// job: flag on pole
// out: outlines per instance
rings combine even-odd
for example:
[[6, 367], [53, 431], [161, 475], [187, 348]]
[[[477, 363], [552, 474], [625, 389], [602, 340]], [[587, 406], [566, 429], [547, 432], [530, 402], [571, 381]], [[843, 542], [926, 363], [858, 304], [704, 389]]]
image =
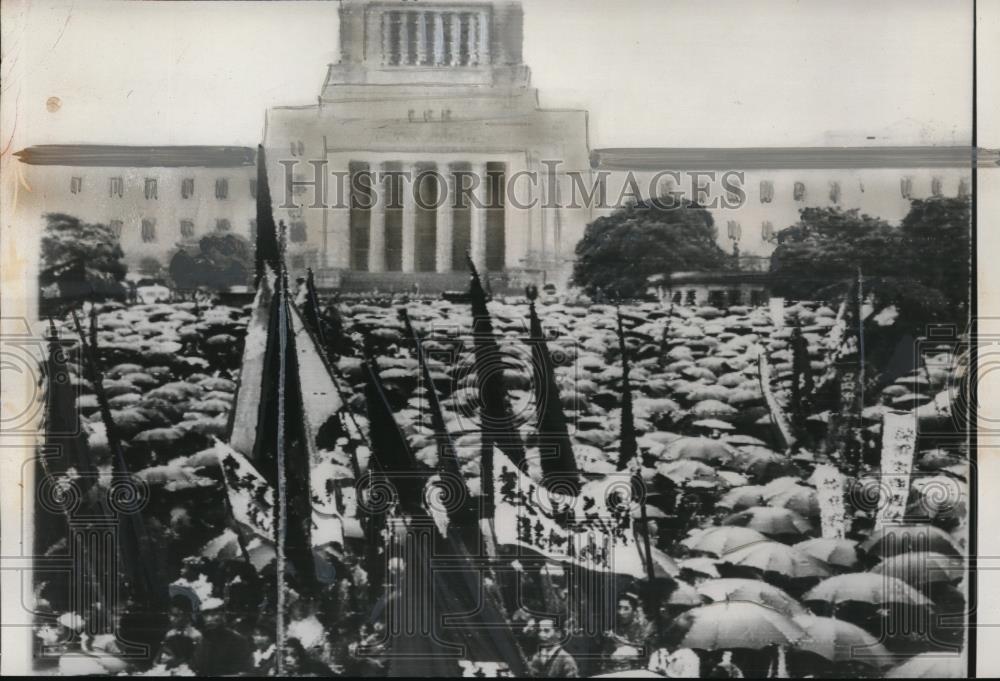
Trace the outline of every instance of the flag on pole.
[[253, 454], [255, 465], [267, 481], [278, 490], [278, 541], [283, 545], [284, 554], [307, 584], [314, 583], [315, 571], [311, 549], [311, 501], [310, 466], [313, 460], [313, 443], [302, 415], [308, 412], [303, 398], [301, 377], [286, 276], [282, 273], [276, 279], [276, 289], [271, 301], [263, 366], [263, 376]]
[[[406, 310], [402, 308], [399, 312], [407, 333], [413, 342], [426, 392], [431, 419], [431, 425], [436, 437], [438, 448], [438, 471], [447, 477], [450, 484], [454, 485], [454, 492], [464, 499], [470, 499], [470, 493], [461, 472], [461, 467], [451, 436], [446, 427], [442, 408], [423, 350], [421, 341], [412, 325]], [[450, 521], [458, 521], [459, 526], [464, 525], [467, 517], [457, 518], [453, 512]]]
[[517, 465], [524, 465], [525, 454], [520, 435], [515, 427], [511, 416], [503, 377], [504, 369], [501, 352], [493, 333], [492, 321], [487, 305], [487, 297], [472, 259], [467, 254], [467, 261], [471, 271], [470, 294], [473, 323], [473, 338], [477, 387], [483, 403], [480, 412], [483, 515], [488, 518], [492, 515], [491, 503], [494, 497], [492, 488], [493, 478], [492, 464], [494, 445], [502, 451]]
[[553, 361], [535, 305], [538, 292], [536, 286], [528, 287], [530, 333], [536, 398], [538, 405], [537, 443], [541, 450], [541, 465], [544, 475], [543, 484], [578, 485], [579, 471], [569, 434], [566, 416], [563, 410]]
[[257, 153], [256, 208], [256, 216], [257, 234], [255, 256], [255, 284], [258, 284], [265, 275], [267, 266], [273, 272], [279, 271], [281, 260], [278, 233], [273, 214], [272, 202], [268, 178], [265, 152], [263, 145], [259, 145]]
[[762, 346], [758, 346], [759, 380], [772, 421], [775, 425], [780, 438], [782, 447], [792, 447], [796, 441], [792, 433], [786, 417], [773, 392], [771, 385], [771, 377], [770, 366], [766, 356], [766, 352]]
[[269, 317], [272, 309], [272, 300], [276, 277], [271, 267], [265, 267], [264, 276], [259, 278], [253, 306], [245, 335], [243, 353], [235, 400], [229, 416], [228, 441], [233, 448], [242, 454], [251, 455], [254, 449], [264, 376], [264, 358], [268, 340]]

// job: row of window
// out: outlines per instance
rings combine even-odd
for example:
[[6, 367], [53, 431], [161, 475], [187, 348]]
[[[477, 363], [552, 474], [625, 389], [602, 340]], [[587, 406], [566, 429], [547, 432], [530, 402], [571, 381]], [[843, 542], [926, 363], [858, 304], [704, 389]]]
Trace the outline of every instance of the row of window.
[[[153, 218], [143, 218], [140, 222], [140, 237], [144, 243], [154, 243], [158, 242], [157, 229], [157, 220]], [[303, 243], [308, 240], [307, 227], [304, 222], [296, 221], [291, 224], [288, 233], [289, 241], [295, 243]], [[194, 220], [180, 219], [179, 224], [181, 238], [191, 238], [197, 235]], [[215, 232], [232, 232], [232, 225], [229, 219], [220, 218], [215, 220]], [[117, 238], [121, 238], [124, 225], [123, 220], [113, 219], [108, 223], [111, 230]], [[251, 240], [256, 239], [257, 233], [257, 222], [254, 218], [249, 221]]]
[[[158, 200], [158, 178], [145, 178], [143, 188], [145, 200]], [[122, 198], [124, 193], [124, 177], [111, 177], [109, 181], [109, 196], [113, 197]], [[215, 182], [215, 198], [222, 200], [229, 198], [229, 180], [225, 178], [217, 178]], [[195, 190], [194, 178], [183, 178], [181, 184], [181, 198], [186, 199], [193, 197]], [[73, 176], [70, 183], [70, 190], [72, 194], [80, 194], [83, 190], [83, 177]], [[256, 198], [256, 179], [249, 179], [249, 188], [251, 197]]]

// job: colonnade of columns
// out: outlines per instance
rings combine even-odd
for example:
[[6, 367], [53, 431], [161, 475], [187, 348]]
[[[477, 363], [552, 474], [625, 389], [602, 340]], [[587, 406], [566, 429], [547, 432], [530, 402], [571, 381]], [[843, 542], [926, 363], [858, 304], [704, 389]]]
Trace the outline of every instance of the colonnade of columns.
[[[465, 255], [454, 252], [456, 217], [458, 211], [467, 211], [469, 227], [469, 252], [478, 268], [487, 268], [487, 243], [488, 211], [492, 209], [487, 186], [487, 162], [472, 163], [470, 169], [454, 170], [445, 164], [405, 163], [386, 161], [370, 166], [373, 179], [368, 222], [367, 271], [376, 273], [389, 271], [387, 234], [391, 211], [399, 211], [392, 219], [401, 221], [401, 272], [413, 272], [428, 268], [418, 266], [418, 209], [416, 192], [421, 192], [427, 186], [420, 178], [422, 173], [432, 172], [436, 183], [436, 196], [421, 195], [426, 202], [422, 204], [425, 211], [433, 213], [433, 239], [434, 271], [442, 273], [464, 268], [464, 263], [455, 260]], [[461, 202], [455, 199], [463, 188], [467, 196]], [[470, 177], [462, 180], [463, 187], [459, 187], [458, 173]], [[430, 244], [422, 243], [419, 247], [423, 253]], [[399, 178], [401, 185], [397, 187], [394, 178]], [[419, 238], [426, 239], [429, 234], [424, 234]]]
[[491, 62], [490, 43], [490, 21], [488, 12], [480, 10], [468, 11], [451, 11], [408, 9], [383, 11], [381, 15], [382, 59], [385, 65], [473, 66], [486, 65]]

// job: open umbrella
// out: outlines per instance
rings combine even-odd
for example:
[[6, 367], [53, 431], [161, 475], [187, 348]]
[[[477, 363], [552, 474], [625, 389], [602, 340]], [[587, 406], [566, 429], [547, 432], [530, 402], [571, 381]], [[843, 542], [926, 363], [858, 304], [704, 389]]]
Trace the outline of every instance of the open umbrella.
[[722, 558], [725, 562], [744, 567], [751, 567], [766, 572], [775, 572], [790, 578], [828, 577], [832, 574], [830, 568], [821, 561], [792, 547], [773, 541], [759, 543], [724, 554]]
[[719, 578], [720, 576], [717, 566], [718, 560], [706, 557], [695, 557], [681, 560], [678, 564], [682, 572], [687, 571], [710, 578]]
[[900, 665], [889, 670], [885, 674], [885, 678], [911, 679], [922, 678], [965, 678], [969, 671], [965, 656], [961, 654], [938, 652], [929, 652], [916, 655]]
[[716, 506], [720, 508], [726, 508], [738, 511], [764, 504], [763, 487], [758, 485], [746, 485], [731, 489], [717, 502]]
[[700, 530], [680, 542], [689, 549], [711, 554], [720, 557], [728, 552], [757, 543], [768, 541], [767, 537], [754, 529], [734, 526], [735, 527], [712, 527]]
[[773, 507], [789, 509], [807, 518], [820, 518], [820, 509], [816, 489], [802, 485], [795, 485], [783, 489], [775, 493], [766, 495], [766, 504]]
[[930, 551], [947, 555], [961, 556], [962, 552], [954, 543], [948, 533], [937, 527], [927, 524], [910, 524], [908, 525], [888, 525], [876, 530], [860, 545], [860, 549], [870, 556], [884, 558], [901, 553], [919, 551]]
[[873, 636], [861, 628], [844, 620], [810, 615], [793, 616], [793, 621], [805, 630], [806, 636], [795, 643], [794, 648], [816, 654], [832, 662], [858, 662], [873, 667], [880, 668], [892, 663], [892, 654]]
[[869, 571], [872, 573], [897, 578], [917, 588], [922, 588], [931, 584], [958, 582], [965, 574], [966, 568], [964, 559], [932, 552], [909, 552], [888, 557]]
[[788, 509], [756, 506], [731, 515], [723, 520], [723, 525], [747, 527], [754, 529], [766, 535], [798, 535], [807, 534], [813, 530], [812, 524], [800, 515]]
[[791, 596], [781, 589], [760, 580], [733, 578], [707, 580], [697, 587], [697, 592], [713, 601], [748, 602], [760, 604], [790, 617], [806, 614], [807, 610]]
[[733, 459], [735, 452], [731, 447], [718, 440], [701, 437], [681, 437], [668, 443], [663, 452], [663, 458], [667, 460], [694, 460], [714, 464], [726, 463]]
[[693, 481], [701, 481], [715, 484], [720, 481], [715, 469], [701, 462], [688, 459], [684, 459], [659, 465], [656, 469], [658, 473], [678, 483]]
[[796, 549], [834, 566], [850, 569], [856, 567], [859, 561], [857, 550], [857, 542], [848, 539], [828, 538], [811, 538], [793, 545]]
[[806, 593], [802, 598], [803, 602], [814, 601], [824, 601], [835, 605], [840, 603], [851, 602], [878, 604], [898, 603], [919, 606], [931, 605], [930, 601], [919, 592], [900, 579], [872, 573], [849, 573], [828, 578]]
[[756, 603], [737, 601], [723, 601], [691, 609], [675, 618], [668, 630], [668, 638], [678, 639], [677, 646], [706, 650], [723, 650], [735, 648], [761, 649], [773, 645], [789, 645], [805, 636], [805, 631], [786, 616], [775, 610]]

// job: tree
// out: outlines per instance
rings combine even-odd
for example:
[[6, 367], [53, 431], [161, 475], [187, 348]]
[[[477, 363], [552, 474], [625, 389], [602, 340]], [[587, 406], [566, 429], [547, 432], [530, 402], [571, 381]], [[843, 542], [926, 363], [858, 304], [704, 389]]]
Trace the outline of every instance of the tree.
[[124, 297], [125, 289], [122, 283], [128, 269], [122, 261], [124, 255], [118, 238], [108, 226], [96, 223], [86, 223], [75, 217], [60, 213], [49, 213], [44, 216], [46, 225], [41, 242], [42, 271], [39, 278], [40, 284], [43, 288], [43, 297], [51, 299], [76, 300], [95, 298]]
[[712, 216], [706, 209], [683, 198], [678, 201], [665, 198], [658, 200], [649, 200], [629, 205], [588, 225], [583, 238], [576, 246], [577, 259], [574, 266], [573, 283], [584, 288], [591, 295], [601, 291], [621, 297], [636, 297], [646, 292], [648, 277], [658, 274], [667, 275], [677, 271], [725, 269], [731, 266], [731, 258], [717, 245], [717, 233]]
[[199, 242], [199, 253], [193, 256], [182, 250], [177, 253], [171, 261], [169, 272], [177, 288], [188, 289], [203, 287], [218, 289], [247, 284], [249, 280], [253, 257], [252, 248], [248, 240], [238, 235], [230, 233], [205, 235]]
[[862, 214], [857, 209], [823, 208], [805, 208], [800, 210], [800, 222], [778, 233], [778, 246], [772, 255], [770, 272], [774, 277], [773, 291], [778, 295], [795, 299], [838, 299], [850, 290], [860, 271], [863, 276], [866, 295], [878, 310], [894, 305], [901, 321], [909, 324], [914, 335], [923, 335], [926, 324], [934, 322], [958, 323], [964, 329], [969, 308], [971, 213], [969, 201], [965, 199], [937, 197], [911, 201], [911, 210], [897, 228], [885, 221]]
[[885, 384], [918, 366], [916, 339], [927, 335], [929, 323], [952, 324], [963, 331], [969, 323], [971, 263], [971, 206], [967, 199], [936, 197], [912, 201], [910, 210], [897, 227], [853, 210], [834, 208], [802, 208], [799, 222], [777, 234], [779, 245], [772, 255], [773, 293], [795, 299], [819, 299], [837, 303], [847, 299], [852, 328], [857, 325], [857, 283], [860, 270], [864, 299], [873, 309], [864, 321], [866, 377], [866, 395], [877, 395]]

